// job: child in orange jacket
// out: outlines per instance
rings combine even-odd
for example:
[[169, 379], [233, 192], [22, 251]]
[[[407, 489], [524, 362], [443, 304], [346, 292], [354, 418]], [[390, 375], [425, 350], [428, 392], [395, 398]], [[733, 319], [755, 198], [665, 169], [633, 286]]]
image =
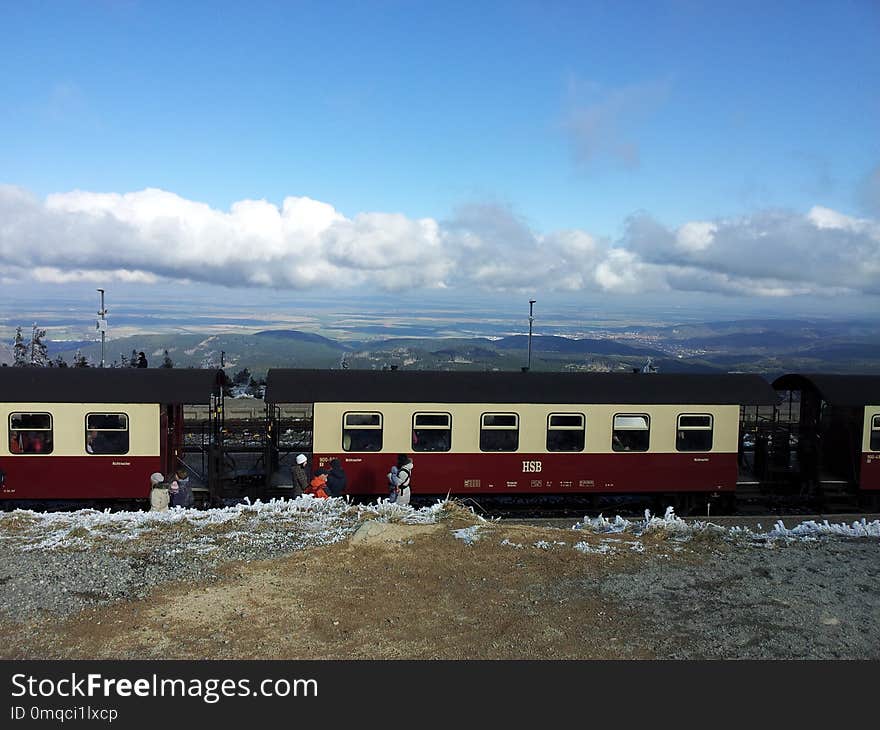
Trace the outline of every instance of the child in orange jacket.
[[317, 498], [329, 498], [325, 488], [327, 483], [327, 472], [323, 469], [319, 469], [316, 473], [305, 493], [311, 494]]

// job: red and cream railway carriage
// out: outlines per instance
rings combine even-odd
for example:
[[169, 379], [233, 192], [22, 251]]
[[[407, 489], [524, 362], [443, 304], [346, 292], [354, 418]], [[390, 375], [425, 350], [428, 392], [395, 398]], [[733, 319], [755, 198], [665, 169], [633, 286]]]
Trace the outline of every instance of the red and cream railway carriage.
[[220, 372], [211, 370], [54, 368], [0, 368], [0, 499], [8, 501], [55, 500], [137, 500], [149, 498], [149, 475], [157, 471], [165, 474], [180, 466], [183, 427], [182, 408], [183, 404], [205, 404], [220, 392]]
[[265, 397], [269, 404], [304, 403], [313, 406], [313, 468], [339, 457], [348, 476], [351, 494], [385, 495], [387, 473], [400, 452], [414, 456], [413, 492], [425, 494], [516, 494], [733, 493], [737, 485], [741, 406], [774, 405], [778, 396], [762, 377], [749, 375], [620, 374], [475, 372], [270, 370]]

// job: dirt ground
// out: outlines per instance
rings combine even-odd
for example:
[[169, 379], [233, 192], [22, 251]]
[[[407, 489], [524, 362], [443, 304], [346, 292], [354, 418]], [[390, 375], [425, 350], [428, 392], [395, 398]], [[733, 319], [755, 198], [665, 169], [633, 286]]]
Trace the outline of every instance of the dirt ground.
[[[146, 599], [90, 608], [61, 622], [43, 620], [24, 627], [6, 622], [0, 626], [0, 652], [5, 658], [238, 659], [466, 659], [515, 658], [646, 659], [696, 655], [687, 650], [687, 616], [700, 611], [689, 578], [725, 596], [723, 581], [699, 577], [707, 565], [725, 565], [744, 550], [721, 541], [675, 544], [663, 535], [643, 535], [632, 547], [603, 553], [608, 538], [552, 528], [498, 523], [481, 526], [479, 539], [470, 544], [453, 533], [473, 523], [452, 521], [426, 525], [366, 522], [350, 539], [268, 561], [228, 564], [217, 581], [173, 584], [158, 588]], [[652, 600], [667, 600], [668, 630], [657, 629], [655, 605], [639, 600], [627, 600], [602, 585], [643, 575], [656, 585], [668, 574], [676, 589], [654, 590]], [[826, 614], [801, 635], [793, 635], [793, 656], [811, 656], [808, 645], [813, 631], [836, 632], [840, 619], [828, 620]], [[742, 567], [743, 580], [766, 580], [776, 568], [766, 567], [769, 551], [753, 548], [756, 568]], [[747, 631], [746, 646], [762, 640], [761, 620], [744, 604], [740, 621]], [[855, 655], [869, 657], [879, 652], [875, 628], [864, 652], [853, 650]], [[876, 591], [865, 598], [868, 616], [880, 605]], [[737, 644], [730, 642], [717, 655], [739, 657]], [[572, 550], [574, 542], [585, 540], [596, 552]], [[756, 584], [776, 614], [770, 589]], [[880, 555], [874, 540], [869, 561]], [[669, 647], [686, 646], [680, 655]]]
[[522, 550], [499, 543], [504, 537], [515, 543], [532, 543], [560, 531], [528, 527], [493, 528], [499, 533], [470, 545], [452, 535], [449, 523], [429, 525], [388, 524], [359, 531], [351, 540], [308, 550], [278, 560], [228, 565], [221, 581], [202, 585], [177, 585], [158, 590], [147, 600], [89, 609], [60, 624], [44, 623], [26, 644], [13, 640], [8, 624], [0, 633], [7, 657], [58, 658], [253, 658], [270, 659], [389, 658], [595, 658], [614, 657], [651, 657], [650, 651], [614, 650], [615, 636], [639, 629], [635, 616], [597, 595], [560, 596], [555, 587], [582, 576], [584, 571], [619, 572], [640, 556], [596, 556], [592, 559], [571, 551], [564, 555], [540, 549]]

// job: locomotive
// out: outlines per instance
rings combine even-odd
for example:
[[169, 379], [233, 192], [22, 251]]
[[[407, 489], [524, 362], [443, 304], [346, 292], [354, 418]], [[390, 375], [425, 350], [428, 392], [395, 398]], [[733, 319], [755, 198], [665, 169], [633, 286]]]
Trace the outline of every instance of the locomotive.
[[349, 495], [370, 500], [387, 495], [385, 475], [399, 452], [411, 454], [415, 460], [414, 495], [593, 500], [634, 495], [666, 501], [685, 511], [713, 503], [732, 510], [735, 501], [809, 496], [817, 506], [876, 505], [880, 479], [880, 376], [789, 374], [769, 383], [759, 375], [713, 374], [386, 371], [273, 369], [268, 372], [264, 409], [258, 418], [238, 420], [228, 417], [221, 370], [1, 368], [0, 373], [0, 503], [7, 507], [24, 503], [53, 505], [85, 503], [143, 505], [149, 494], [149, 474], [187, 467], [203, 504], [219, 504], [229, 500], [291, 495], [290, 466], [298, 452], [309, 453], [313, 471], [338, 458], [347, 474]]

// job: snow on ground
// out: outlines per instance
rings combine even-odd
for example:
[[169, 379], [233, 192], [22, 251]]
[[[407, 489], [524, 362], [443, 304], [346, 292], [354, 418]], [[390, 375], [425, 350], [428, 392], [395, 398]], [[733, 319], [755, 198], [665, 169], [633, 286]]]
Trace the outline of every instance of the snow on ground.
[[637, 537], [654, 533], [660, 533], [681, 541], [687, 541], [701, 537], [713, 537], [739, 542], [743, 541], [768, 544], [797, 541], [813, 541], [825, 537], [868, 538], [880, 538], [880, 520], [868, 521], [864, 518], [851, 524], [807, 521], [790, 529], [786, 528], [782, 520], [778, 520], [770, 531], [756, 531], [746, 527], [723, 527], [707, 521], [686, 521], [675, 515], [673, 508], [668, 507], [663, 517], [655, 517], [646, 509], [644, 519], [633, 521], [617, 516], [612, 521], [601, 515], [595, 518], [585, 517], [583, 521], [575, 524], [573, 529], [595, 534], [618, 534], [627, 533]]
[[482, 524], [477, 524], [469, 527], [453, 530], [452, 533], [455, 538], [463, 541], [468, 545], [472, 545], [480, 539], [480, 531], [483, 526]]
[[[259, 546], [276, 540], [283, 532], [294, 549], [343, 541], [366, 519], [413, 524], [436, 524], [456, 502], [439, 501], [431, 506], [416, 509], [383, 500], [371, 505], [357, 505], [343, 499], [316, 499], [307, 494], [294, 500], [274, 500], [206, 510], [173, 509], [165, 512], [117, 512], [88, 510], [47, 513], [19, 510], [0, 514], [0, 545], [21, 551], [86, 550], [96, 547], [112, 550], [136, 540], [161, 541], [166, 551], [191, 550], [208, 553], [221, 544], [237, 543]], [[607, 554], [619, 550], [645, 551], [641, 538], [652, 535], [670, 539], [673, 545], [700, 539], [720, 539], [736, 544], [772, 546], [796, 541], [807, 542], [830, 538], [880, 538], [880, 520], [855, 522], [851, 524], [807, 521], [788, 529], [780, 519], [769, 532], [742, 527], [725, 528], [707, 521], [684, 521], [669, 507], [661, 518], [646, 511], [643, 521], [622, 518], [586, 517], [572, 528], [582, 534], [613, 536], [594, 541], [572, 542], [578, 552]], [[452, 531], [453, 536], [471, 546], [485, 536], [483, 532], [493, 524], [473, 514], [474, 525]], [[540, 550], [571, 549], [565, 541], [538, 540], [530, 546]], [[501, 544], [524, 548], [504, 538]]]
[[246, 502], [228, 507], [205, 510], [170, 509], [164, 512], [118, 512], [87, 510], [45, 513], [23, 510], [0, 514], [0, 545], [24, 551], [69, 550], [86, 550], [97, 546], [113, 548], [138, 540], [163, 540], [167, 550], [194, 549], [200, 552], [209, 552], [220, 542], [231, 541], [257, 544], [274, 539], [279, 532], [290, 531], [299, 547], [334, 543], [347, 538], [364, 519], [413, 524], [428, 524], [436, 522], [446, 506], [442, 502], [419, 510], [382, 501], [373, 505], [355, 505], [343, 499], [317, 499], [308, 494], [293, 500], [274, 500], [267, 502]]

